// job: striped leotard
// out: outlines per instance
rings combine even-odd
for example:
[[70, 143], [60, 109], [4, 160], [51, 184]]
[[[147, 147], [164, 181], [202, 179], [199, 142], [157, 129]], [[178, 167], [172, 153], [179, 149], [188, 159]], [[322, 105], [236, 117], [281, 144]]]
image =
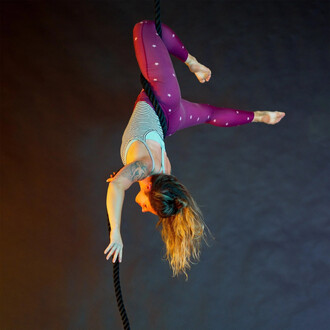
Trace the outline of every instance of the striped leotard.
[[147, 139], [153, 140], [157, 142], [161, 145], [162, 154], [161, 167], [160, 174], [161, 172], [165, 173], [165, 146], [163, 134], [159, 119], [153, 108], [147, 103], [142, 101], [136, 103], [135, 107], [127, 126], [123, 134], [121, 148], [120, 147], [121, 158], [124, 165], [126, 165], [126, 159], [128, 150], [132, 143], [138, 140], [144, 144], [147, 149], [152, 160], [152, 174], [155, 167], [155, 162], [149, 147], [146, 142]]

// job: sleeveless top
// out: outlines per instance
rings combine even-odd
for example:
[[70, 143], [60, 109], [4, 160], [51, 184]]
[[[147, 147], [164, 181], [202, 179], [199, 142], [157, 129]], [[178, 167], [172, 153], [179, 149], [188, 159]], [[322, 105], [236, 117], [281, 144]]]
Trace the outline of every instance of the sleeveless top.
[[122, 142], [120, 150], [122, 162], [126, 166], [126, 159], [128, 150], [132, 143], [138, 140], [144, 144], [147, 149], [150, 156], [152, 160], [152, 172], [153, 172], [155, 165], [154, 159], [150, 150], [146, 142], [147, 139], [153, 140], [159, 143], [161, 146], [162, 157], [161, 162], [161, 169], [159, 173], [165, 173], [165, 163], [164, 165], [165, 157], [164, 158], [165, 150], [165, 146], [163, 133], [161, 125], [158, 117], [155, 111], [147, 102], [143, 101], [138, 101], [136, 104], [127, 126], [126, 127], [122, 137]]

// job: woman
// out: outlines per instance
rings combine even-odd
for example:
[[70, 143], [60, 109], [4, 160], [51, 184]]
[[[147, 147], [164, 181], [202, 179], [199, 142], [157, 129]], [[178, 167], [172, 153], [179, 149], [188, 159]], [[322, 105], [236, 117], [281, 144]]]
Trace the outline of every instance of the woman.
[[[159, 120], [146, 93], [142, 90], [135, 103], [134, 110], [122, 138], [121, 155], [124, 166], [116, 175], [108, 179], [109, 185], [107, 195], [107, 209], [111, 228], [110, 243], [104, 252], [107, 260], [113, 255], [113, 262], [122, 261], [123, 244], [120, 232], [121, 214], [125, 191], [135, 182], [139, 182], [140, 190], [136, 197], [136, 201], [141, 207], [143, 212], [150, 212], [158, 216], [159, 220], [156, 226], [162, 225], [161, 234], [166, 246], [166, 255], [175, 276], [182, 272], [187, 276], [186, 270], [190, 268], [191, 258], [199, 260], [201, 243], [206, 236], [204, 230], [205, 226], [200, 209], [185, 187], [171, 174], [171, 164], [166, 154], [163, 133]], [[166, 136], [172, 135], [179, 130], [203, 123], [207, 123], [222, 127], [236, 126], [253, 122], [263, 122], [269, 124], [276, 124], [284, 117], [285, 113], [274, 111], [244, 111], [235, 109], [221, 108], [209, 105], [190, 102], [181, 98], [180, 89], [169, 53], [173, 55], [186, 64], [196, 76], [201, 83], [208, 82], [211, 77], [211, 70], [199, 63], [196, 58], [189, 54], [185, 47], [175, 33], [166, 25], [162, 23], [162, 39], [157, 33], [154, 21], [144, 20], [135, 25], [133, 31], [133, 39], [136, 57], [142, 74], [148, 81], [166, 117], [168, 128]]]

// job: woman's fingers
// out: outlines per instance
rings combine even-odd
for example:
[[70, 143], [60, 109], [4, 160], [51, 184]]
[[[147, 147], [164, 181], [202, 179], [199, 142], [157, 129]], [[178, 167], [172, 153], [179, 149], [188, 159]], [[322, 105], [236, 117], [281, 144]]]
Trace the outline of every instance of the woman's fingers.
[[111, 249], [107, 257], [108, 260], [112, 254], [113, 254], [116, 249], [116, 248], [115, 244]]
[[[119, 244], [113, 243], [112, 248], [111, 245], [111, 244], [108, 246], [104, 252], [105, 254], [109, 251], [109, 252], [106, 257], [106, 258], [108, 261], [113, 254], [113, 262], [114, 264], [116, 260], [118, 255], [119, 255], [119, 262], [123, 261], [122, 260], [122, 250], [123, 248], [118, 245]], [[111, 247], [111, 249], [109, 248]], [[108, 250], [110, 249], [110, 251]]]
[[113, 180], [116, 173], [117, 172], [113, 172], [110, 176], [106, 181], [107, 182], [111, 182]]
[[113, 258], [113, 262], [114, 264], [116, 260], [119, 252], [119, 250], [116, 250], [115, 254]]
[[104, 254], [105, 254], [109, 253], [108, 254], [106, 258], [107, 259], [109, 259], [113, 252], [116, 248], [115, 244], [117, 243], [111, 243], [106, 249], [104, 252]]
[[104, 250], [104, 254], [107, 254], [106, 258], [108, 261], [112, 255], [113, 257], [113, 262], [115, 263], [118, 257], [118, 259], [120, 263], [122, 259], [122, 255], [123, 245], [121, 236], [119, 230], [112, 230], [110, 234], [110, 243], [106, 249]]
[[115, 243], [110, 243], [112, 244], [109, 244], [107, 248], [104, 250], [104, 254], [106, 254], [110, 249], [113, 245]]

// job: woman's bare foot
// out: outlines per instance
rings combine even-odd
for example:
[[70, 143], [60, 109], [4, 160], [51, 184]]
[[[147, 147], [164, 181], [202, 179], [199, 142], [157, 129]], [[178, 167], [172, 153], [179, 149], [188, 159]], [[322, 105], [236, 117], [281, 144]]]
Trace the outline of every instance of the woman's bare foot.
[[209, 69], [205, 66], [199, 63], [196, 58], [188, 54], [188, 57], [185, 63], [189, 68], [190, 71], [194, 73], [200, 82], [203, 83], [206, 81], [208, 82], [210, 80], [211, 76], [211, 70]]
[[285, 115], [285, 113], [284, 112], [274, 111], [255, 111], [255, 115], [253, 121], [254, 122], [262, 122], [264, 123], [273, 125], [279, 122]]

